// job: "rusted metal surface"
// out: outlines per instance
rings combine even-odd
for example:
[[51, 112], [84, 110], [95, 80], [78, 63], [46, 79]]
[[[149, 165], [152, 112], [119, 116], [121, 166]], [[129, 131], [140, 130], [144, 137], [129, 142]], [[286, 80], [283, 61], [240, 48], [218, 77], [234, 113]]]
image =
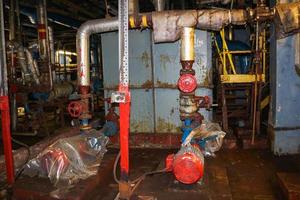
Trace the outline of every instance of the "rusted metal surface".
[[277, 177], [280, 187], [284, 194], [285, 199], [290, 200], [296, 200], [300, 199], [300, 173], [277, 173]]
[[292, 34], [298, 33], [300, 30], [300, 23], [299, 19], [300, 11], [300, 4], [299, 2], [296, 2], [292, 3], [282, 3], [277, 5], [276, 8], [275, 19], [277, 35], [278, 38], [282, 38]]
[[[131, 132], [136, 133], [181, 133], [180, 127], [181, 123], [179, 116], [179, 95], [177, 83], [180, 68], [181, 68], [179, 52], [179, 42], [172, 43], [154, 44], [151, 40], [151, 33], [148, 29], [142, 32], [131, 30], [129, 37], [129, 51], [130, 62], [129, 67], [130, 73], [131, 105]], [[195, 41], [196, 52], [195, 53], [195, 65], [197, 84], [196, 95], [212, 96], [211, 54], [210, 35], [208, 32], [196, 30]], [[102, 37], [104, 75], [104, 81], [105, 97], [110, 97], [111, 92], [118, 89], [118, 80], [117, 55], [115, 50], [117, 47], [116, 33], [104, 33]], [[204, 110], [203, 114], [207, 119], [211, 119], [211, 113]], [[106, 104], [106, 110], [109, 108]]]

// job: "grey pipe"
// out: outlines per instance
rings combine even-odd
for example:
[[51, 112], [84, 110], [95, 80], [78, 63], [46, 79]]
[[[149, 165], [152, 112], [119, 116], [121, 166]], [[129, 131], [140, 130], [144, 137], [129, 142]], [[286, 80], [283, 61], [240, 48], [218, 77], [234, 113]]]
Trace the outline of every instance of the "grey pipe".
[[20, 44], [17, 48], [17, 54], [20, 66], [21, 66], [21, 69], [24, 75], [24, 79], [25, 79], [24, 81], [26, 82], [30, 80], [30, 74], [27, 66], [26, 59], [24, 51], [24, 47], [21, 45]]
[[[222, 10], [212, 9], [210, 10], [199, 10], [177, 11], [152, 12], [152, 16], [154, 40], [156, 42], [172, 42], [179, 39], [182, 26], [183, 27], [196, 27], [200, 29], [211, 30], [220, 30], [224, 26], [231, 24], [236, 24], [240, 25], [246, 23], [247, 17], [245, 10]], [[100, 33], [118, 30], [118, 18], [110, 18], [108, 19], [97, 19], [88, 21], [81, 25], [77, 32], [76, 41], [77, 51], [78, 59], [77, 57], [78, 73], [78, 86], [90, 86], [90, 59], [89, 55], [90, 47], [90, 35], [96, 33]]]
[[29, 68], [29, 69], [34, 80], [37, 85], [41, 84], [40, 83], [39, 76], [38, 78], [39, 71], [38, 73], [36, 66], [38, 65], [36, 65], [31, 53], [27, 48], [25, 48], [26, 58], [27, 56], [27, 61]]
[[110, 18], [108, 19], [100, 19], [92, 20], [88, 21], [81, 25], [77, 32], [76, 39], [77, 52], [78, 76], [78, 82], [79, 86], [90, 86], [90, 61], [89, 56], [90, 42], [90, 38], [89, 40], [90, 35], [97, 33], [101, 33], [105, 32], [114, 31], [118, 30], [118, 19], [116, 18]]
[[10, 7], [11, 9], [9, 11], [9, 40], [11, 41], [15, 40], [15, 7], [14, 0], [10, 0]]
[[[46, 13], [45, 9], [44, 0], [40, 0], [39, 3], [37, 10], [38, 16], [38, 21], [39, 25], [41, 25], [45, 26], [46, 32], [47, 33], [47, 27]], [[39, 38], [39, 53], [41, 58], [43, 59], [47, 59], [48, 57], [47, 39], [47, 34], [46, 35], [46, 39], [43, 39]]]
[[50, 57], [50, 62], [53, 66], [55, 63], [55, 54], [54, 43], [53, 28], [50, 26], [48, 26], [49, 40], [50, 54], [49, 53]]
[[5, 33], [4, 25], [4, 21], [3, 4], [3, 0], [0, 0], [0, 95], [3, 96], [8, 94], [7, 75], [7, 65], [6, 61], [5, 40], [5, 36], [4, 31]]
[[165, 0], [153, 0], [153, 3], [156, 11], [161, 11], [165, 10]]

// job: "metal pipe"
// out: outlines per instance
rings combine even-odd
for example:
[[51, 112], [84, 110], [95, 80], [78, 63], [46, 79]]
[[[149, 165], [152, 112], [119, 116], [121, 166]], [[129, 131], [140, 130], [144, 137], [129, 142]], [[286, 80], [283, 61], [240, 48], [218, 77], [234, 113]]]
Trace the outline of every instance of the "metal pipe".
[[89, 57], [90, 41], [89, 39], [90, 35], [97, 33], [101, 33], [105, 32], [114, 31], [118, 30], [118, 19], [116, 18], [111, 18], [107, 19], [100, 19], [92, 20], [88, 21], [81, 25], [77, 32], [76, 40], [77, 52], [78, 75], [78, 85], [81, 86], [90, 86], [90, 61]]
[[50, 93], [48, 99], [48, 101], [50, 101], [54, 99], [60, 98], [64, 98], [69, 96], [70, 95], [71, 95], [74, 90], [74, 87], [72, 83], [70, 82], [62, 82], [64, 83], [54, 85], [53, 89]]
[[137, 15], [139, 12], [139, 1], [137, 0], [129, 0], [128, 4], [129, 10], [129, 15]]
[[14, 0], [10, 0], [10, 4], [9, 17], [9, 40], [11, 41], [15, 40], [15, 7]]
[[183, 29], [182, 27], [181, 38], [181, 47], [180, 51], [181, 51], [180, 57], [181, 61], [194, 61], [195, 56], [194, 47], [194, 37], [195, 29], [191, 27], [184, 27]]
[[38, 34], [39, 48], [39, 52], [40, 56], [43, 60], [48, 58], [47, 38], [47, 21], [44, 4], [45, 1], [44, 0], [40, 0], [39, 3], [37, 10], [38, 8]]
[[49, 79], [49, 84], [50, 88], [48, 89], [52, 90], [53, 88], [53, 82], [52, 65], [50, 61], [51, 57], [50, 56], [49, 34], [48, 29], [47, 13], [46, 4], [46, 0], [40, 0], [39, 3], [37, 10], [38, 10], [38, 32], [39, 48], [40, 56], [43, 61], [46, 61], [48, 67]]
[[3, 4], [4, 6], [3, 0], [0, 0], [0, 55], [0, 108], [1, 112], [2, 132], [2, 137], [4, 149], [5, 160], [7, 176], [7, 180], [9, 185], [12, 185], [14, 181], [14, 169], [12, 149], [11, 139], [10, 120], [9, 101], [8, 94], [7, 71], [5, 44], [4, 23], [4, 17]]
[[153, 0], [153, 3], [156, 11], [163, 11], [165, 8], [165, 0]]
[[[224, 25], [233, 24], [245, 24], [247, 19], [246, 11], [242, 10], [222, 10], [213, 9], [209, 10], [204, 10], [174, 11], [154, 12], [147, 15], [138, 16], [139, 19], [130, 21], [130, 27], [144, 27], [149, 27], [149, 25], [147, 17], [151, 18], [153, 24], [154, 38], [154, 42], [171, 42], [179, 40], [181, 29], [177, 27], [196, 27], [201, 29], [214, 30], [220, 30]], [[97, 33], [100, 33], [118, 30], [118, 18], [110, 18], [108, 19], [97, 19], [88, 21], [81, 25], [77, 32], [76, 40], [78, 59], [77, 57], [78, 71], [78, 85], [86, 87], [90, 86], [90, 64], [89, 51], [90, 47], [89, 40], [90, 35]], [[139, 23], [132, 26], [132, 21], [140, 22]]]
[[39, 85], [40, 83], [40, 81], [38, 75], [39, 73], [37, 68], [36, 67], [37, 65], [35, 61], [32, 56], [31, 52], [26, 48], [25, 47], [25, 52], [27, 59], [28, 65], [30, 69], [31, 74], [36, 84]]
[[[24, 81], [26, 82], [30, 80], [30, 74], [27, 66], [26, 59], [24, 52], [24, 47], [21, 45], [20, 44], [17, 48], [17, 54], [20, 66], [21, 66], [22, 71], [24, 75]], [[19, 44], [14, 43], [17, 45]]]
[[54, 41], [53, 28], [50, 26], [48, 26], [49, 40], [50, 54], [49, 53], [50, 57], [50, 62], [53, 66], [55, 63], [55, 56]]

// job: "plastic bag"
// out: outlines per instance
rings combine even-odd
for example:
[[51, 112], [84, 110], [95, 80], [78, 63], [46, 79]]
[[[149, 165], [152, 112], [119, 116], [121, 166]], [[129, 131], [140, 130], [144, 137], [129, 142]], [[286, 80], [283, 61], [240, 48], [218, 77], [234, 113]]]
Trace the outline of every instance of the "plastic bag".
[[202, 150], [202, 153], [206, 156], [215, 156], [214, 152], [219, 151], [221, 147], [223, 142], [223, 138], [224, 138], [226, 134], [221, 128], [218, 123], [214, 123], [207, 121], [206, 121], [196, 128], [191, 131], [191, 132], [184, 142], [183, 145], [187, 145], [187, 144], [192, 142], [192, 140], [197, 140], [197, 142], [200, 146]]
[[79, 135], [67, 138], [60, 139], [48, 147], [43, 151], [35, 158], [29, 161], [25, 167], [24, 174], [31, 176], [39, 175], [41, 177], [48, 177], [50, 180], [57, 188], [69, 186], [77, 182], [81, 179], [85, 179], [91, 176], [96, 174], [99, 166], [103, 157], [107, 150], [106, 146], [109, 140], [102, 132], [94, 130], [89, 131], [89, 132]]

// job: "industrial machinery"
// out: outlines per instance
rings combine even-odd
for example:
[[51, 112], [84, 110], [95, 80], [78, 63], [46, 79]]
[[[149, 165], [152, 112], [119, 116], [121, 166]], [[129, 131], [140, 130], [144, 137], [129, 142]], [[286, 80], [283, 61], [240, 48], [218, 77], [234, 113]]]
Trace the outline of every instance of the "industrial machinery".
[[[22, 102], [27, 110], [33, 110], [31, 115], [25, 115], [32, 125], [23, 129], [39, 130], [35, 126], [39, 125], [40, 118], [47, 118], [39, 114], [51, 107], [50, 111], [54, 107], [54, 115], [61, 114], [66, 109], [72, 117], [80, 120], [80, 130], [83, 135], [92, 129], [91, 122], [93, 118], [94, 100], [91, 81], [91, 73], [90, 36], [94, 34], [101, 34], [118, 30], [119, 61], [118, 76], [118, 86], [108, 88], [105, 95], [110, 97], [110, 102], [119, 104], [119, 108], [110, 107], [105, 120], [120, 124], [112, 129], [119, 130], [120, 144], [120, 153], [116, 162], [120, 159], [120, 180], [116, 179], [119, 185], [119, 197], [123, 199], [129, 199], [133, 191], [146, 175], [158, 172], [171, 172], [180, 183], [187, 184], [193, 184], [201, 181], [204, 175], [204, 157], [213, 154], [220, 149], [225, 133], [217, 126], [211, 123], [203, 114], [204, 109], [209, 110], [213, 105], [213, 100], [210, 95], [198, 93], [199, 86], [197, 69], [192, 66], [199, 63], [195, 61], [196, 49], [201, 45], [201, 41], [195, 39], [195, 29], [220, 32], [222, 47], [216, 42], [220, 62], [222, 66], [219, 73], [221, 84], [250, 83], [254, 86], [254, 105], [252, 109], [253, 139], [258, 128], [260, 100], [259, 96], [262, 85], [266, 77], [265, 62], [266, 58], [265, 45], [266, 38], [265, 31], [259, 32], [259, 28], [274, 19], [284, 32], [280, 37], [297, 32], [300, 28], [298, 21], [300, 3], [280, 4], [271, 9], [262, 1], [258, 1], [256, 8], [246, 9], [222, 9], [172, 10], [147, 13], [129, 12], [128, 0], [119, 0], [119, 12], [118, 17], [92, 20], [86, 22], [79, 27], [76, 37], [77, 59], [77, 76], [78, 82], [75, 88], [72, 83], [55, 82], [53, 75], [53, 39], [48, 28], [46, 6], [45, 0], [41, 0], [38, 7], [39, 18], [38, 33], [38, 48], [26, 48], [22, 45], [22, 41], [15, 42], [13, 34], [8, 45], [9, 68], [8, 84], [11, 92], [12, 116], [13, 131], [17, 130], [17, 117], [16, 112], [18, 103]], [[134, 101], [132, 88], [144, 89], [148, 93], [153, 95], [153, 105], [157, 99], [159, 86], [169, 89], [176, 89], [177, 106], [170, 111], [171, 114], [175, 113], [182, 124], [180, 128], [181, 135], [181, 146], [177, 153], [168, 155], [165, 161], [166, 167], [161, 170], [147, 173], [135, 181], [130, 181], [129, 153], [130, 123], [131, 105]], [[153, 67], [151, 73], [151, 81], [141, 83], [146, 89], [130, 83], [129, 75], [130, 67], [129, 29], [152, 29], [153, 35], [150, 42], [159, 43], [170, 43], [180, 41], [179, 55], [177, 61], [182, 65], [175, 85], [161, 83], [159, 79], [155, 80]], [[255, 40], [255, 46], [253, 63], [254, 69], [251, 74], [241, 73], [235, 66], [232, 55], [246, 53], [241, 51], [230, 51], [225, 36], [225, 27], [229, 25], [244, 25], [248, 23], [255, 24], [256, 31]], [[12, 184], [14, 180], [14, 170], [11, 150], [8, 109], [8, 88], [6, 80], [6, 63], [4, 52], [1, 60], [1, 107], [4, 139], [8, 182]], [[154, 115], [153, 126], [156, 132], [156, 125], [164, 124], [164, 120], [156, 116], [158, 111], [154, 110]], [[146, 52], [140, 60], [148, 64], [150, 59]], [[64, 157], [61, 152], [54, 152], [47, 157]], [[3, 23], [1, 23], [1, 44], [4, 48]], [[165, 56], [159, 56], [165, 63], [175, 59]], [[69, 97], [75, 90], [79, 91], [71, 101]], [[33, 58], [34, 52], [38, 49], [39, 57]], [[18, 94], [22, 97], [22, 101], [18, 102]], [[223, 121], [223, 128], [228, 129], [227, 125]], [[31, 106], [32, 100], [38, 106]], [[204, 79], [210, 79], [209, 73]], [[14, 12], [13, 5], [10, 9]], [[64, 119], [63, 115], [59, 120]], [[161, 9], [161, 5], [156, 7]], [[290, 10], [294, 12], [285, 12]]]

